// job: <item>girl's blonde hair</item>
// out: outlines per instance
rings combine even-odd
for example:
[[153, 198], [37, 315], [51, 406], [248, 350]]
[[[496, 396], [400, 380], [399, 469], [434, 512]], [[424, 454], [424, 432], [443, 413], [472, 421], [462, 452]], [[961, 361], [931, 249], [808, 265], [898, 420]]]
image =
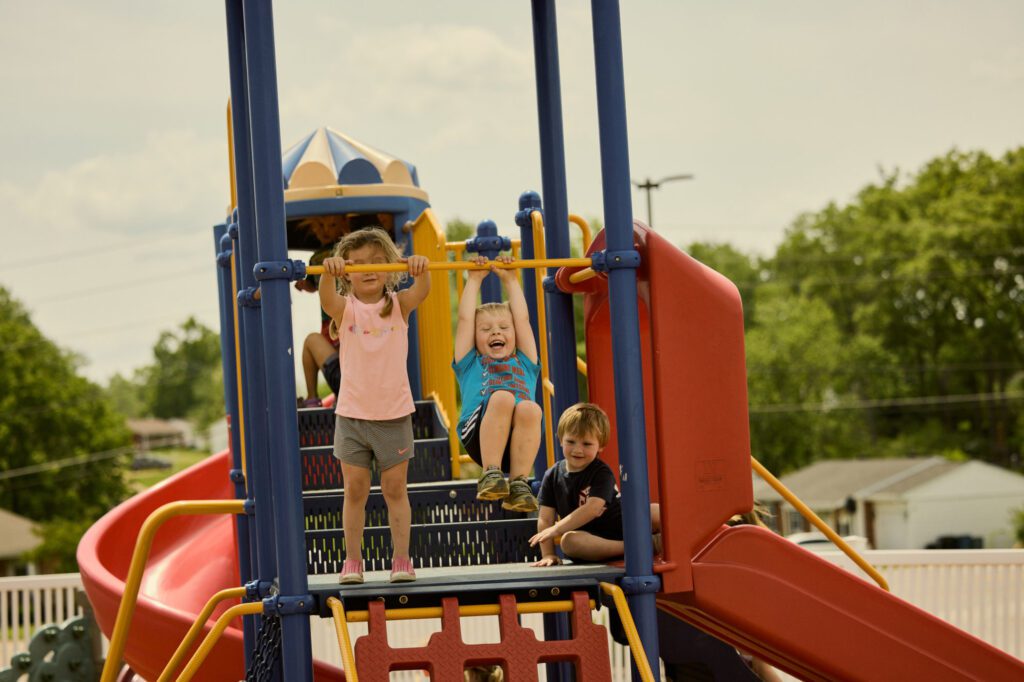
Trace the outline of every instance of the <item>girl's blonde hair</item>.
[[[372, 226], [349, 233], [336, 244], [333, 256], [347, 258], [352, 251], [368, 246], [376, 247], [381, 251], [387, 263], [394, 263], [399, 261], [402, 257], [401, 253], [389, 234], [378, 226]], [[390, 294], [395, 292], [399, 284], [407, 279], [407, 272], [389, 272], [380, 274], [385, 278], [385, 293], [386, 301], [380, 315], [383, 319], [389, 317], [393, 308], [393, 298]], [[351, 283], [347, 278], [341, 277], [335, 280], [340, 294], [344, 296], [351, 292]], [[336, 338], [336, 325], [332, 319], [331, 328], [331, 336]]]
[[610, 436], [610, 421], [604, 410], [595, 404], [582, 402], [569, 407], [562, 413], [557, 426], [557, 437], [560, 441], [566, 434], [578, 436], [592, 435], [596, 437], [601, 448], [606, 446]]

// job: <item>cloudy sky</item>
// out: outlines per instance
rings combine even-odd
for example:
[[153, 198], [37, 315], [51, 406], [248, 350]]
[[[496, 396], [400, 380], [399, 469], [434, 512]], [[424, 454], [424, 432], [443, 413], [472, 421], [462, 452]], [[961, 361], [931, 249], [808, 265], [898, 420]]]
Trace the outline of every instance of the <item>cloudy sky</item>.
[[[824, 3], [812, 0], [705, 2], [689, 0], [627, 0], [622, 9], [632, 177], [639, 179], [691, 172], [697, 179], [667, 184], [654, 195], [654, 225], [679, 244], [698, 239], [728, 241], [748, 252], [769, 253], [794, 217], [834, 200], [843, 202], [884, 169], [912, 170], [953, 147], [1001, 153], [1024, 142], [1023, 2], [987, 0]], [[213, 0], [138, 1], [0, 0], [0, 283], [24, 304], [47, 337], [85, 357], [84, 373], [99, 382], [147, 363], [159, 331], [176, 327], [190, 315], [218, 328], [211, 226], [222, 219], [228, 199], [225, 116], [228, 82], [223, 5]], [[320, 125], [329, 125], [413, 162], [440, 218], [494, 219], [510, 233], [519, 192], [540, 187], [529, 1], [293, 0], [275, 3], [282, 138], [286, 146]], [[589, 2], [561, 0], [558, 5], [570, 209], [589, 217], [601, 217], [601, 205]], [[296, 338], [318, 325], [315, 296], [295, 296]], [[634, 214], [645, 218], [644, 195], [634, 191]]]

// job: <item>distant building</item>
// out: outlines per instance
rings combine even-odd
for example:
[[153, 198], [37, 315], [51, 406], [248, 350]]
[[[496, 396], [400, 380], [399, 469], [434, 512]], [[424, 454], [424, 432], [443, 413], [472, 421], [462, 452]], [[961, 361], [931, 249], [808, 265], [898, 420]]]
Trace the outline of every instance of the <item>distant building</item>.
[[[1024, 506], [1024, 476], [980, 461], [954, 462], [940, 457], [918, 458], [820, 461], [781, 477], [780, 481], [839, 534], [865, 536], [875, 549], [918, 549], [943, 545], [961, 547], [979, 544], [987, 548], [1011, 547], [1014, 539], [1011, 517], [1013, 510]], [[770, 509], [776, 529], [784, 535], [810, 529], [804, 519], [771, 488], [759, 479], [754, 482], [754, 498]]]
[[22, 556], [40, 545], [42, 541], [33, 531], [34, 525], [31, 520], [4, 509], [0, 509], [0, 576], [12, 576], [26, 573], [31, 574], [36, 573], [33, 564], [23, 561]]
[[140, 452], [146, 452], [154, 448], [165, 447], [193, 447], [195, 439], [191, 425], [186, 421], [181, 419], [165, 420], [152, 418], [126, 419], [126, 424], [132, 434], [135, 448]]

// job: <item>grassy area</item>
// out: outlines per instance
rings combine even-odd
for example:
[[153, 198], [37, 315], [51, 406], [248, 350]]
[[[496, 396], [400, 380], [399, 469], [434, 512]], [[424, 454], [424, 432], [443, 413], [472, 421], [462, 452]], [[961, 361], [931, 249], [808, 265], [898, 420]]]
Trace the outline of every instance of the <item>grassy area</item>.
[[136, 470], [127, 472], [129, 484], [133, 490], [140, 491], [150, 487], [176, 473], [209, 456], [209, 452], [189, 449], [162, 449], [153, 451], [146, 456], [171, 462], [172, 467], [167, 468]]

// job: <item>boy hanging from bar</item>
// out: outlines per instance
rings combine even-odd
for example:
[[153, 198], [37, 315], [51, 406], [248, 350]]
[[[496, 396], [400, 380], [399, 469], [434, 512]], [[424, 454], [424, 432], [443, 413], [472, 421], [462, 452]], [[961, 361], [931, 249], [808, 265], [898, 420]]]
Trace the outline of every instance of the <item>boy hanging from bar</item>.
[[[460, 385], [462, 405], [458, 426], [459, 436], [470, 457], [484, 468], [477, 485], [477, 498], [483, 500], [503, 500], [503, 509], [524, 512], [535, 512], [539, 506], [527, 479], [540, 444], [543, 412], [533, 397], [539, 371], [537, 347], [530, 322], [525, 298], [516, 273], [511, 269], [502, 268], [485, 257], [477, 257], [475, 263], [489, 268], [468, 271], [467, 279], [459, 304], [452, 365]], [[500, 279], [507, 293], [507, 302], [476, 305], [483, 279], [492, 271]], [[499, 256], [497, 263], [511, 263], [510, 256]], [[509, 471], [509, 481], [505, 478], [503, 471]]]

